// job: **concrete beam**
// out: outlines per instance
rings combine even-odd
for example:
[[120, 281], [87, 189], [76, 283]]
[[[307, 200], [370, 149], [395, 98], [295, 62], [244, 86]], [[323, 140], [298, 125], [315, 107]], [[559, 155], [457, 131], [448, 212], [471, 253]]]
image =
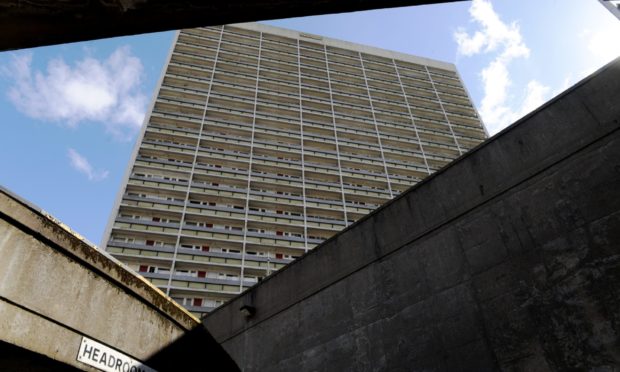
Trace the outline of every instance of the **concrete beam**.
[[103, 38], [185, 28], [208, 26], [244, 22], [374, 9], [448, 2], [453, 0], [304, 0], [297, 1], [283, 0], [233, 0], [214, 2], [193, 0], [187, 1], [161, 0], [136, 0], [54, 1], [32, 2], [13, 0], [0, 0], [0, 51]]
[[[613, 369], [620, 363], [620, 285], [620, 104], [620, 58], [339, 234], [207, 316], [202, 322], [244, 371], [331, 370], [530, 370]], [[249, 303], [256, 309], [253, 317], [246, 317], [238, 310]]]
[[[162, 370], [167, 362], [160, 357], [165, 355], [181, 364], [195, 356], [200, 344], [200, 352], [214, 361], [217, 370], [238, 370], [234, 363], [208, 333], [201, 329], [199, 321], [142, 277], [134, 273], [109, 255], [86, 242], [78, 235], [49, 215], [24, 201], [0, 187], [0, 346], [11, 345], [25, 352], [19, 353], [0, 351], [0, 370], [8, 369], [12, 364], [29, 361], [34, 371], [56, 363], [85, 370], [99, 370], [79, 359], [84, 343], [91, 345], [97, 343], [153, 368]], [[195, 346], [178, 349], [175, 345], [186, 344], [191, 340]], [[101, 353], [96, 356], [91, 352], [86, 355], [100, 361]], [[38, 353], [41, 358], [31, 358]], [[16, 360], [16, 355], [25, 355]]]

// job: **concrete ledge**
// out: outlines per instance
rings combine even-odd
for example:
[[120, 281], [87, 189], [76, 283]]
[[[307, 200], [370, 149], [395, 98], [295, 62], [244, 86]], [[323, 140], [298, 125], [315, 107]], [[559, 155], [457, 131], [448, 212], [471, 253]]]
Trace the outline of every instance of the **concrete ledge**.
[[6, 219], [10, 219], [14, 224], [45, 243], [49, 243], [56, 250], [79, 261], [93, 271], [122, 288], [141, 300], [146, 304], [153, 307], [180, 327], [187, 330], [193, 329], [200, 321], [184, 308], [173, 301], [147, 280], [104, 251], [99, 249], [70, 228], [49, 214], [17, 196], [6, 189], [0, 187], [0, 214]]
[[[607, 66], [354, 225], [203, 319], [207, 328], [244, 370], [285, 370], [298, 363], [302, 370], [351, 368], [370, 369], [454, 369], [525, 368], [537, 364], [551, 368], [577, 368], [606, 365], [604, 360], [620, 362], [612, 346], [617, 340], [614, 326], [603, 326], [596, 317], [609, 323], [615, 315], [602, 313], [618, 302], [609, 297], [618, 290], [612, 283], [618, 269], [618, 236], [611, 233], [618, 227], [619, 196], [618, 131], [620, 127], [620, 58]], [[580, 326], [570, 319], [562, 321], [559, 314], [576, 310], [584, 327], [602, 327], [613, 333], [606, 339], [584, 332], [578, 337], [589, 337], [601, 346], [592, 350], [566, 330]], [[600, 295], [610, 300], [591, 296], [586, 289], [597, 281], [580, 279], [585, 267], [609, 274]], [[561, 295], [561, 287], [573, 281], [570, 295], [596, 309], [596, 316], [569, 306], [570, 299]], [[246, 302], [255, 305], [257, 314], [246, 320], [238, 310]], [[551, 301], [554, 295], [560, 296], [556, 307], [538, 301]], [[581, 352], [581, 357], [571, 356], [570, 347]]]
[[283, 18], [384, 8], [448, 2], [453, 0], [301, 0], [294, 1], [280, 0], [263, 0], [259, 1], [239, 0], [230, 0], [226, 2], [155, 0], [59, 1], [29, 2], [13, 0], [0, 0], [0, 11], [0, 50], [16, 49], [151, 32]]
[[[236, 366], [208, 333], [200, 330], [199, 321], [143, 278], [130, 270], [109, 255], [97, 249], [57, 220], [4, 189], [0, 189], [0, 293], [0, 344], [10, 344], [33, 353], [40, 354], [65, 365], [85, 370], [97, 370], [77, 360], [84, 337], [104, 345], [140, 362], [157, 363], [148, 365], [156, 369], [169, 363], [157, 355], [180, 359], [179, 365], [189, 358], [187, 354], [196, 348], [186, 347], [184, 352], [173, 345], [184, 344], [189, 340], [201, 345], [217, 366], [226, 366], [220, 370], [237, 370]], [[33, 368], [42, 366], [29, 365], [24, 367]], [[6, 367], [0, 359], [0, 368]], [[32, 358], [41, 361], [45, 358]]]

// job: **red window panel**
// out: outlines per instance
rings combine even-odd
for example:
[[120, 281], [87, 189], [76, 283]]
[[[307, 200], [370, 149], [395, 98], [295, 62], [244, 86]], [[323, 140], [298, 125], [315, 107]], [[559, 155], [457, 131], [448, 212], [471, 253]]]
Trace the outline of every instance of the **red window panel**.
[[204, 271], [198, 271], [197, 277], [198, 276], [200, 278], [205, 278], [206, 276], [206, 272]]
[[202, 247], [202, 251], [207, 252], [209, 252], [210, 247], [207, 245], [203, 245]]
[[207, 222], [206, 227], [211, 228], [213, 227], [213, 224], [209, 223], [208, 224]]
[[278, 231], [275, 233], [279, 236], [282, 236], [283, 234], [283, 232], [282, 231]]
[[202, 306], [202, 299], [200, 298], [194, 298], [193, 301], [193, 306], [197, 306], [198, 307]]
[[148, 266], [146, 265], [140, 265], [139, 268], [139, 272], [147, 272], [148, 268]]
[[279, 253], [276, 253], [276, 259], [281, 259], [283, 258], [283, 254]]
[[152, 246], [154, 245], [154, 241], [152, 240], [146, 240], [146, 245], [148, 246]]

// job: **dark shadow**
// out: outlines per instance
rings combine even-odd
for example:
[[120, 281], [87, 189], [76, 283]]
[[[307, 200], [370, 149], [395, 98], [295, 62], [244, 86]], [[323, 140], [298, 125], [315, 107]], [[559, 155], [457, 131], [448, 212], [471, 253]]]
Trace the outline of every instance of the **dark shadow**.
[[68, 372], [79, 371], [75, 368], [54, 360], [42, 355], [6, 342], [0, 341], [0, 371], [13, 372]]
[[201, 324], [174, 342], [161, 350], [144, 362], [148, 366], [161, 372], [168, 371], [204, 371], [204, 370], [225, 372], [230, 371], [241, 371], [229, 355], [223, 348], [207, 331]]

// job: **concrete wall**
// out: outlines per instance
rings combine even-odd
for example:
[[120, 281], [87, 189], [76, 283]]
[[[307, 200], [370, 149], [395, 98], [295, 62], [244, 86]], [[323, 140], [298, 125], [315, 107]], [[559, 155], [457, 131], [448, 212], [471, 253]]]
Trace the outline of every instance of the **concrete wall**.
[[[0, 346], [13, 345], [24, 352], [20, 353], [0, 351], [0, 370], [5, 370], [16, 363], [30, 362], [23, 369], [42, 370], [58, 361], [62, 365], [87, 370], [98, 370], [76, 360], [83, 336], [117, 350], [141, 362], [149, 360], [149, 366], [160, 370], [173, 370], [159, 367], [167, 364], [157, 359], [157, 355], [168, 355], [170, 360], [182, 363], [196, 348], [176, 349], [175, 345], [190, 339], [201, 346], [201, 352], [226, 368], [220, 370], [237, 370], [236, 366], [207, 333], [193, 331], [200, 326], [199, 321], [140, 276], [130, 271], [117, 261], [89, 244], [76, 234], [48, 215], [0, 188]], [[38, 353], [43, 357], [30, 357]]]
[[254, 21], [334, 13], [348, 12], [382, 8], [451, 2], [456, 0], [311, 0], [240, 0], [218, 1], [187, 0], [183, 1], [169, 0], [104, 0], [82, 1], [50, 0], [42, 2], [7, 0], [0, 0], [0, 51], [135, 34]]
[[[206, 317], [203, 323], [244, 371], [401, 371], [424, 370], [551, 370], [582, 369], [620, 366], [619, 330], [620, 314], [620, 137], [620, 63], [619, 59], [385, 206]], [[251, 304], [257, 309], [254, 317], [246, 318], [238, 311], [243, 304]]]

